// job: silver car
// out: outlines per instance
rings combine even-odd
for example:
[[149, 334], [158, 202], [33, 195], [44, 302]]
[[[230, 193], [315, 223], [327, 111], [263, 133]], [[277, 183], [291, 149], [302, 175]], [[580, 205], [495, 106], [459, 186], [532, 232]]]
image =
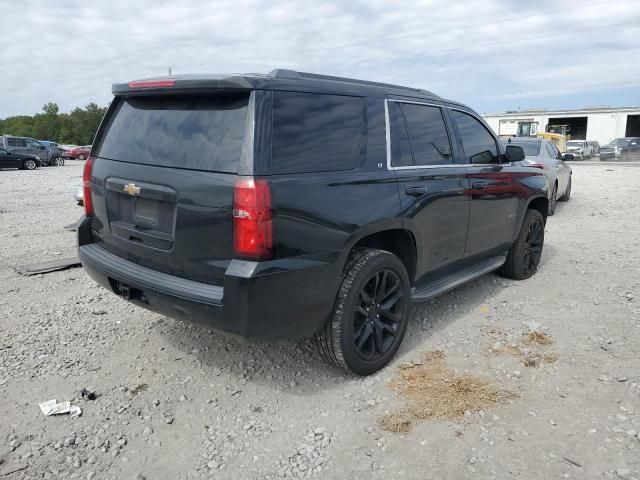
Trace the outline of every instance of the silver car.
[[551, 186], [551, 192], [548, 205], [548, 215], [550, 216], [554, 214], [557, 201], [566, 201], [570, 200], [571, 190], [572, 169], [563, 161], [563, 156], [555, 145], [548, 140], [522, 137], [511, 138], [508, 144], [522, 147], [525, 154], [525, 159], [520, 163], [524, 166], [533, 167], [543, 169]]
[[591, 159], [594, 153], [592, 143], [582, 140], [570, 140], [566, 142], [567, 149], [567, 153], [573, 154], [576, 159], [583, 160], [587, 158]]

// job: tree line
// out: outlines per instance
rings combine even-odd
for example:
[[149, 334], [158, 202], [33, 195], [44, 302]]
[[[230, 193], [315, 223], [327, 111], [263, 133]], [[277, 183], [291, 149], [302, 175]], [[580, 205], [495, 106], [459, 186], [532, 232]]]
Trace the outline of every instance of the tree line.
[[90, 103], [83, 108], [77, 107], [69, 113], [60, 113], [58, 105], [50, 102], [44, 105], [41, 113], [30, 116], [25, 115], [9, 117], [4, 119], [0, 119], [0, 134], [6, 134], [29, 137], [41, 140], [53, 141], [62, 144], [88, 145], [92, 143], [94, 135], [107, 108], [101, 107], [94, 103]]

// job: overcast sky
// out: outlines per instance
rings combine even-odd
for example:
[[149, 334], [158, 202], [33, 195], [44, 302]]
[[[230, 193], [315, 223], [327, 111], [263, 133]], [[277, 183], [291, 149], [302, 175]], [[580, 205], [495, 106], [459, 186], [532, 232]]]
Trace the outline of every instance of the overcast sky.
[[91, 102], [106, 106], [111, 99], [111, 83], [168, 74], [169, 65], [175, 73], [267, 72], [276, 67], [388, 82], [428, 89], [444, 97], [462, 101], [482, 113], [535, 107], [572, 108], [593, 105], [640, 105], [640, 9], [637, 0], [538, 0], [530, 3], [517, 0], [428, 0], [403, 3], [379, 0], [321, 0], [293, 2], [265, 0], [90, 0], [0, 0], [2, 24], [0, 31], [0, 117], [39, 112], [46, 102], [56, 102], [64, 112]]

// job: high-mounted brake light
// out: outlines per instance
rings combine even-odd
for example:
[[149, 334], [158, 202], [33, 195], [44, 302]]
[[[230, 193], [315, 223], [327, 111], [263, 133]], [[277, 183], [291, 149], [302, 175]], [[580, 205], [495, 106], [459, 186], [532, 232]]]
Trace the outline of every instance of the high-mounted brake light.
[[238, 176], [235, 182], [234, 189], [233, 214], [233, 237], [234, 255], [238, 258], [253, 260], [265, 260], [273, 257], [273, 231], [271, 205], [271, 197], [269, 185], [266, 180], [257, 180], [252, 177], [244, 177]]
[[136, 88], [161, 88], [172, 87], [176, 84], [174, 79], [165, 79], [163, 80], [145, 80], [135, 81], [129, 82], [128, 86], [133, 89]]
[[94, 216], [94, 211], [92, 202], [91, 191], [91, 183], [92, 171], [95, 160], [90, 156], [86, 161], [84, 166], [83, 175], [83, 202], [86, 216]]

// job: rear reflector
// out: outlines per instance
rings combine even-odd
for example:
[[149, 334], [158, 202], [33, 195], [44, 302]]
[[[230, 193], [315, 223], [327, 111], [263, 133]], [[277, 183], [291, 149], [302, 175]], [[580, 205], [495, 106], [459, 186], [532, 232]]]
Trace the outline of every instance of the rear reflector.
[[238, 176], [235, 182], [234, 189], [233, 216], [233, 235], [234, 257], [258, 261], [268, 259], [273, 256], [273, 233], [270, 189], [267, 180], [256, 180], [252, 177], [244, 177]]
[[128, 86], [133, 89], [136, 88], [160, 88], [173, 87], [175, 84], [175, 80], [171, 79], [167, 79], [163, 80], [145, 80], [135, 81], [129, 82]]
[[92, 201], [91, 192], [91, 184], [92, 170], [95, 160], [91, 157], [86, 160], [84, 167], [83, 174], [83, 202], [86, 216], [93, 216], [94, 212]]

